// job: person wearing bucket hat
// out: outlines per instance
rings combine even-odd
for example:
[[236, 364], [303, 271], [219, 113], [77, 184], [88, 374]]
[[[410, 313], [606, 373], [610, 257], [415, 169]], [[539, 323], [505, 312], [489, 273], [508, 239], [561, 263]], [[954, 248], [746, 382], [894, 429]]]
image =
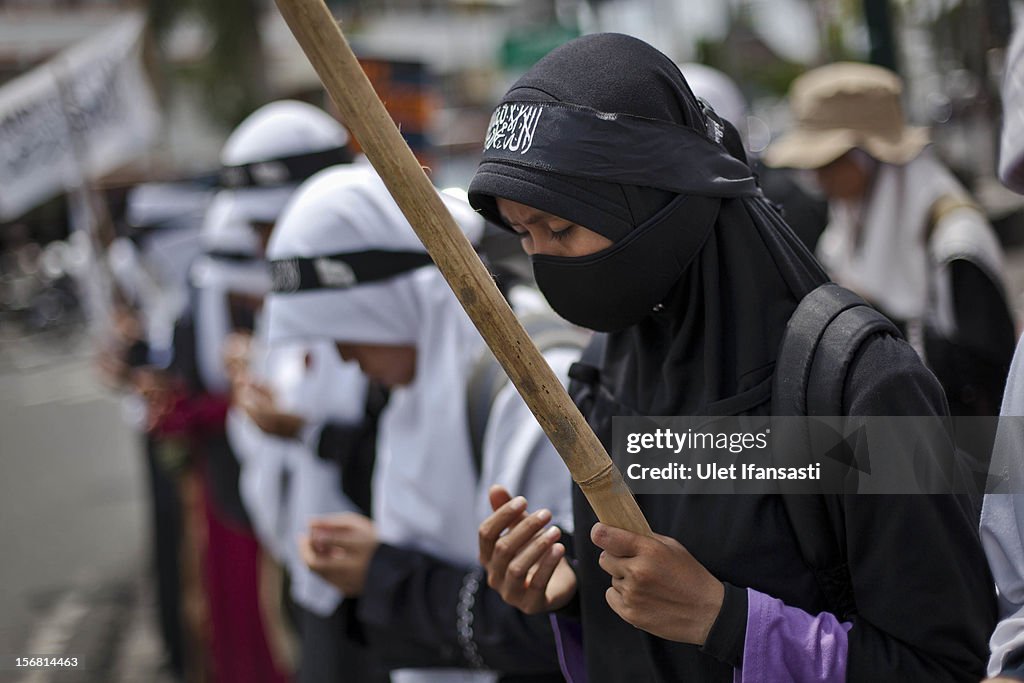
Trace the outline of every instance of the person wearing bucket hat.
[[[827, 283], [821, 268], [759, 192], [734, 129], [694, 96], [675, 63], [649, 45], [629, 36], [597, 33], [571, 41], [543, 57], [506, 93], [492, 117], [478, 171], [469, 188], [470, 203], [487, 217], [520, 234], [540, 287], [554, 309], [573, 323], [609, 333], [598, 337], [572, 372], [571, 394], [607, 449], [611, 449], [613, 417], [649, 415], [772, 415], [779, 348], [798, 303]], [[856, 609], [833, 607], [800, 548], [804, 539], [779, 495], [637, 495], [637, 501], [657, 535], [650, 539], [599, 523], [581, 491], [574, 489], [573, 558], [565, 561], [555, 535], [536, 535], [502, 489], [494, 490], [494, 512], [480, 527], [480, 552], [491, 586], [526, 613], [554, 612], [567, 677], [592, 681], [764, 681], [973, 680], [982, 674], [986, 634], [994, 619], [993, 602], [982, 598], [990, 581], [967, 502], [951, 496], [828, 496], [842, 520], [827, 528], [837, 531]], [[944, 415], [941, 388], [906, 343], [887, 333], [871, 336], [837, 377], [844, 415]]]
[[768, 165], [806, 169], [820, 169], [854, 148], [864, 149], [874, 158], [885, 163], [902, 165], [917, 157], [929, 142], [927, 129], [906, 125], [900, 100], [902, 84], [898, 76], [884, 68], [861, 63], [843, 62], [814, 69], [795, 80], [790, 91], [790, 104], [796, 123], [795, 129], [772, 143], [766, 152], [765, 159]]
[[995, 415], [1014, 344], [1014, 328], [1003, 285], [1002, 252], [996, 235], [968, 193], [929, 149], [926, 129], [906, 125], [901, 103], [902, 83], [897, 75], [881, 67], [856, 63], [837, 63], [814, 69], [796, 79], [789, 90], [795, 128], [768, 146], [764, 159], [768, 165], [813, 170], [830, 204], [831, 219], [818, 244], [817, 256], [833, 280], [863, 296], [898, 323], [944, 387], [953, 415]]
[[[497, 481], [526, 489], [550, 506], [546, 517], [569, 529], [569, 474], [512, 385], [484, 382], [491, 413], [477, 444], [469, 408], [484, 343], [377, 174], [368, 166], [325, 170], [302, 187], [273, 234], [268, 251], [274, 274], [274, 289], [267, 302], [269, 339], [275, 345], [304, 340], [330, 340], [344, 359], [357, 363], [366, 376], [390, 388], [389, 401], [379, 418], [371, 518], [354, 513], [313, 519], [300, 545], [307, 565], [343, 591], [373, 651], [378, 652], [395, 682], [440, 682], [547, 681], [558, 677], [557, 657], [548, 618], [521, 614], [483, 584], [475, 550], [477, 523], [490, 511], [486, 482]], [[471, 242], [479, 242], [484, 223], [464, 200], [442, 192], [442, 197]], [[580, 351], [562, 346], [549, 349], [544, 356], [563, 377]], [[516, 295], [509, 298], [520, 312], [526, 302]]]

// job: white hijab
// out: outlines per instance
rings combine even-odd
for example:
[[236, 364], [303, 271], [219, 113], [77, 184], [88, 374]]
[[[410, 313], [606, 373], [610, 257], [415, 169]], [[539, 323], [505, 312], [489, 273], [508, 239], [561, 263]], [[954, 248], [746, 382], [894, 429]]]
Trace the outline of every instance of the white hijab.
[[[222, 358], [222, 346], [227, 335], [232, 331], [228, 295], [232, 293], [262, 296], [269, 290], [270, 278], [267, 263], [258, 257], [260, 249], [258, 239], [251, 227], [238, 213], [238, 207], [232, 196], [221, 192], [215, 197], [206, 215], [200, 236], [200, 240], [205, 253], [194, 262], [191, 271], [191, 281], [196, 290], [193, 313], [195, 318], [196, 358], [199, 373], [207, 392], [220, 393], [228, 391], [228, 381]], [[240, 261], [216, 257], [217, 251], [249, 256], [252, 260]]]
[[[262, 543], [290, 572], [292, 598], [302, 607], [322, 617], [332, 614], [342, 599], [340, 592], [307, 568], [299, 555], [297, 546], [299, 534], [307, 533], [310, 519], [324, 515], [357, 510], [355, 506], [341, 491], [339, 467], [333, 462], [322, 459], [299, 441], [268, 436], [240, 413], [233, 411], [229, 416], [233, 446], [237, 444], [242, 462], [240, 487], [245, 504]], [[302, 416], [310, 423], [327, 422], [349, 424], [362, 420], [367, 383], [357, 366], [342, 362], [333, 343], [325, 339], [310, 342], [283, 344], [259, 355], [253, 369], [254, 374], [263, 377], [273, 391], [280, 409]]]
[[[998, 242], [987, 223], [971, 209], [954, 210], [933, 233], [926, 246], [926, 233], [935, 203], [941, 197], [948, 196], [964, 202], [969, 201], [966, 191], [936, 159], [930, 149], [903, 166], [879, 163], [869, 196], [864, 203], [855, 205], [831, 202], [832, 220], [820, 238], [817, 256], [833, 280], [878, 304], [887, 314], [904, 321], [922, 318], [930, 306], [930, 287], [938, 286], [932, 264], [943, 264], [951, 258], [965, 258], [982, 267], [998, 282], [1001, 275], [1001, 253]], [[857, 244], [857, 224], [864, 226]]]
[[[465, 402], [466, 377], [483, 343], [442, 277], [432, 265], [384, 281], [341, 290], [318, 290], [269, 296], [267, 306], [268, 326], [271, 342], [297, 337], [319, 336], [338, 341], [378, 344], [407, 344], [417, 346], [416, 374], [411, 384], [395, 389], [381, 418], [374, 484], [374, 515], [381, 541], [425, 551], [450, 561], [471, 564], [476, 557], [476, 519], [473, 494], [477, 485], [467, 433]], [[423, 251], [423, 247], [375, 172], [367, 166], [332, 168], [313, 177], [301, 188], [275, 231], [267, 253], [271, 260], [364, 251], [369, 249]], [[456, 211], [471, 242], [482, 233], [482, 220], [464, 204], [451, 197], [445, 201]]]
[[[349, 140], [348, 132], [340, 123], [323, 110], [310, 104], [294, 100], [280, 100], [264, 105], [248, 116], [229, 136], [221, 153], [221, 163], [226, 167], [257, 163], [300, 154], [325, 150], [345, 146]], [[275, 223], [298, 184], [261, 187], [244, 187], [223, 191], [230, 194], [237, 203], [239, 212], [249, 222]]]
[[[457, 564], [476, 565], [478, 524], [488, 512], [485, 483], [501, 483], [530, 497], [532, 504], [551, 508], [557, 522], [571, 529], [570, 479], [564, 466], [511, 383], [495, 398], [485, 438], [481, 478], [476, 476], [468, 434], [466, 401], [469, 376], [485, 346], [439, 272], [431, 265], [377, 284], [359, 285], [353, 288], [269, 295], [265, 309], [271, 340], [323, 335], [333, 340], [377, 344], [414, 344], [417, 349], [416, 375], [410, 384], [393, 390], [379, 426], [377, 461], [373, 485], [375, 522], [382, 542], [416, 549]], [[280, 221], [268, 250], [270, 260], [317, 256], [374, 249], [422, 251], [423, 247], [373, 171], [367, 167], [330, 169], [311, 179], [298, 193]], [[392, 671], [394, 683], [493, 682], [493, 673], [447, 669]], [[482, 221], [462, 199], [443, 197], [472, 243], [482, 234]], [[563, 378], [578, 352], [557, 348], [545, 356]], [[517, 301], [518, 307], [546, 306], [538, 295], [531, 301]]]
[[[134, 291], [144, 319], [151, 354], [170, 350], [175, 322], [188, 305], [189, 270], [200, 253], [200, 227], [213, 193], [209, 190], [184, 183], [144, 183], [134, 187], [128, 194], [125, 218], [129, 225], [143, 231], [131, 250], [119, 245], [125, 264], [134, 269], [131, 283], [118, 282], [129, 291]], [[116, 278], [120, 272], [112, 243], [110, 253], [113, 272]]]
[[[292, 100], [281, 100], [264, 105], [248, 116], [229, 136], [221, 152], [221, 163], [226, 167], [268, 162], [284, 157], [341, 147], [349, 141], [347, 130], [326, 112], [310, 104]], [[199, 290], [196, 312], [197, 361], [201, 377], [208, 390], [222, 392], [228, 389], [221, 356], [221, 345], [231, 326], [226, 294], [232, 292], [261, 296], [269, 290], [269, 272], [264, 261], [238, 262], [204, 256], [193, 266], [193, 282]], [[217, 193], [209, 210], [200, 236], [205, 252], [218, 251], [258, 257], [262, 250], [252, 223], [274, 223], [297, 188], [295, 184], [224, 189]]]

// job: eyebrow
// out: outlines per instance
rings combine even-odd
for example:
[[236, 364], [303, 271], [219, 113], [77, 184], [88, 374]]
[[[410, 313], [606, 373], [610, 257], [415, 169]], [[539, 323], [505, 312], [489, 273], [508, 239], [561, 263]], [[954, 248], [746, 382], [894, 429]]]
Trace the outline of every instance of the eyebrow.
[[524, 220], [517, 223], [512, 221], [503, 213], [499, 211], [499, 215], [504, 222], [509, 225], [521, 224], [524, 225], [533, 225], [550, 219], [561, 220], [565, 220], [551, 214], [547, 214], [542, 212], [538, 212], [531, 214]]

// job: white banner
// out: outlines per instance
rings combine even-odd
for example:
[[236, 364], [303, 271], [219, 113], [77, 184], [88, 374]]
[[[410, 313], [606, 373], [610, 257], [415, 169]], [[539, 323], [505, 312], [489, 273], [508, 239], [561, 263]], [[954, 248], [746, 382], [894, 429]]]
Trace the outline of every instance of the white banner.
[[110, 172], [146, 152], [159, 129], [159, 111], [142, 66], [141, 47], [144, 20], [141, 15], [129, 17], [98, 36], [69, 49], [44, 64], [0, 87], [0, 220], [15, 218], [50, 198], [81, 184], [84, 178], [96, 178]]

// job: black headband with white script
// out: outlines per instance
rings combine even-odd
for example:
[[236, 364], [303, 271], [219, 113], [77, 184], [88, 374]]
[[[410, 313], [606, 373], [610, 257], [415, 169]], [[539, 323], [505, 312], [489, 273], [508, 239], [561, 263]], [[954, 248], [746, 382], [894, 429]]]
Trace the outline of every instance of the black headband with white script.
[[681, 194], [721, 197], [757, 196], [761, 193], [747, 164], [734, 157], [720, 144], [724, 130], [717, 117], [707, 117], [707, 131], [701, 132], [680, 124], [619, 113], [608, 113], [576, 105], [554, 102], [509, 101], [498, 106], [490, 120], [481, 161], [504, 163], [575, 177], [661, 189]]
[[224, 188], [270, 187], [300, 183], [323, 169], [336, 165], [353, 162], [353, 154], [347, 145], [320, 151], [300, 154], [245, 164], [222, 167], [219, 176], [219, 185]]
[[280, 294], [322, 289], [345, 289], [388, 279], [433, 263], [429, 255], [420, 251], [403, 251], [370, 250], [359, 252], [351, 252], [315, 257], [298, 257], [271, 261], [272, 292]]

